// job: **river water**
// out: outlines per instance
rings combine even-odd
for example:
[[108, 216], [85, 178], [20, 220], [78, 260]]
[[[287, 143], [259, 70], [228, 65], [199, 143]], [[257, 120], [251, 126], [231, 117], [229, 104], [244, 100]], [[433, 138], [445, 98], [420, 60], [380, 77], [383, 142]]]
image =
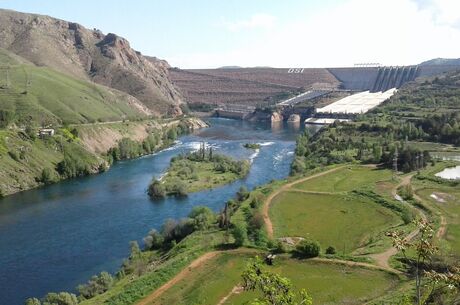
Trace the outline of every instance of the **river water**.
[[[0, 305], [22, 305], [27, 297], [41, 297], [49, 291], [73, 291], [78, 284], [87, 281], [91, 275], [104, 271], [115, 272], [129, 252], [129, 241], [136, 240], [140, 242], [151, 228], [159, 228], [166, 218], [184, 218], [194, 205], [206, 205], [216, 211], [220, 210], [226, 201], [232, 198], [242, 184], [250, 189], [274, 179], [283, 179], [289, 174], [298, 128], [283, 124], [274, 126], [264, 124], [222, 119], [210, 119], [211, 127], [180, 138], [175, 146], [155, 154], [134, 160], [119, 162], [108, 171], [98, 175], [65, 181], [57, 184], [24, 192], [0, 199]], [[162, 200], [150, 200], [145, 191], [152, 177], [160, 177], [168, 166], [172, 156], [198, 148], [201, 141], [213, 146], [216, 151], [241, 159], [249, 159], [252, 163], [249, 175], [243, 180], [208, 191], [197, 192], [181, 199], [172, 197]], [[260, 151], [244, 149], [242, 143], [253, 142], [262, 144]]]

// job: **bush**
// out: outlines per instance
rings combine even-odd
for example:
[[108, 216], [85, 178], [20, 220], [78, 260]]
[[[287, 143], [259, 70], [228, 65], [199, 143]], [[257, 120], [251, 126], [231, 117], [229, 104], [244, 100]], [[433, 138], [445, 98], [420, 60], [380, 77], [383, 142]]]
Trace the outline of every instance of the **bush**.
[[303, 240], [298, 244], [296, 248], [299, 255], [305, 258], [311, 258], [319, 256], [321, 249], [320, 245], [319, 243], [315, 241]]
[[245, 186], [241, 186], [238, 191], [236, 197], [237, 195], [237, 200], [241, 202], [245, 200], [249, 197], [250, 194]]
[[164, 240], [163, 236], [156, 230], [154, 229], [153, 228], [143, 240], [145, 245], [145, 249], [148, 250], [160, 249], [162, 247]]
[[325, 253], [329, 255], [332, 255], [336, 254], [336, 250], [333, 246], [329, 246], [326, 250], [326, 251]]
[[410, 184], [402, 186], [399, 190], [399, 193], [402, 198], [407, 201], [413, 199], [414, 195], [414, 192], [411, 185]]
[[105, 272], [101, 272], [99, 276], [95, 275], [89, 280], [87, 284], [79, 285], [77, 289], [81, 296], [85, 298], [85, 299], [89, 299], [94, 297], [105, 292], [112, 287], [113, 283], [113, 277], [109, 273]]
[[164, 187], [160, 181], [156, 179], [153, 179], [148, 188], [148, 190], [147, 192], [150, 197], [155, 198], [163, 198], [166, 196], [166, 192]]
[[207, 207], [205, 206], [195, 206], [190, 213], [189, 216], [193, 221], [194, 229], [197, 230], [203, 230], [209, 228], [210, 225], [216, 221], [216, 217], [213, 211]]
[[75, 294], [73, 294], [66, 292], [61, 292], [59, 293], [48, 293], [45, 297], [42, 304], [45, 305], [76, 305], [78, 304], [78, 300]]
[[46, 184], [50, 184], [54, 182], [55, 180], [54, 174], [53, 174], [52, 170], [48, 168], [44, 168], [42, 171], [40, 176], [38, 180], [39, 180], [39, 182]]
[[9, 152], [8, 150], [8, 155], [14, 160], [18, 162], [20, 161], [19, 155], [18, 155], [16, 151], [14, 151], [10, 150]]
[[287, 250], [283, 242], [279, 241], [276, 244], [274, 249], [273, 250], [274, 253], [280, 253], [278, 254], [285, 253], [287, 252]]
[[232, 233], [232, 235], [235, 240], [234, 244], [235, 244], [236, 247], [239, 247], [243, 245], [247, 239], [247, 232], [246, 228], [242, 225], [237, 225], [233, 228]]

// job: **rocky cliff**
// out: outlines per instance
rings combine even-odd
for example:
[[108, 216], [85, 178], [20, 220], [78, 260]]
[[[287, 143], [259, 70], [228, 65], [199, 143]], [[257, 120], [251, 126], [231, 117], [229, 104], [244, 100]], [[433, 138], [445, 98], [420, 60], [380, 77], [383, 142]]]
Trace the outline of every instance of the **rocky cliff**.
[[170, 81], [168, 71], [169, 66], [165, 61], [145, 56], [131, 48], [128, 40], [111, 33], [106, 35], [96, 29], [90, 30], [76, 23], [69, 22], [42, 15], [28, 14], [7, 10], [0, 10], [0, 47], [20, 56], [39, 66], [46, 66], [78, 78], [95, 82], [128, 93], [141, 101], [154, 115], [169, 114], [174, 115], [181, 114], [179, 106], [183, 101], [183, 97]]

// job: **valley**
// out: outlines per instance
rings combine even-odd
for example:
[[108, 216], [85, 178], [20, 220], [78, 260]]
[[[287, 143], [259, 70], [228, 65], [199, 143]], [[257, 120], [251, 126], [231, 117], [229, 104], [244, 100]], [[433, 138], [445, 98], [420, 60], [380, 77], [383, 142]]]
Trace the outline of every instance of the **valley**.
[[[287, 23], [285, 16], [295, 15], [290, 5], [274, 10], [276, 16], [257, 14], [248, 19], [227, 21], [234, 7], [194, 6], [157, 3], [95, 4], [73, 10], [82, 24], [35, 13], [26, 13], [0, 8], [0, 305], [246, 305], [364, 305], [460, 305], [460, 60], [452, 58], [421, 59], [438, 45], [407, 57], [391, 49], [398, 41], [397, 32], [390, 46], [380, 43], [371, 54], [362, 55], [374, 37], [358, 37], [355, 29], [344, 35], [355, 20], [334, 24], [335, 54], [311, 57], [329, 43], [330, 33], [317, 42], [316, 32], [326, 31], [312, 17], [315, 13]], [[318, 27], [293, 45], [291, 33], [300, 33], [306, 18]], [[368, 62], [351, 64], [341, 60], [368, 59], [375, 54], [395, 57], [386, 64]], [[211, 68], [222, 58], [250, 63], [247, 67], [233, 65]], [[103, 25], [130, 36], [131, 40], [96, 28]], [[142, 53], [136, 49], [169, 56], [172, 62]], [[248, 4], [243, 5], [230, 17], [243, 17]], [[221, 19], [196, 18], [196, 8], [199, 16], [216, 15]], [[287, 67], [295, 61], [312, 67]], [[269, 57], [274, 66], [258, 65]], [[45, 1], [39, 12], [52, 11]], [[330, 5], [343, 13], [343, 6]], [[53, 3], [53, 10], [64, 5]]]

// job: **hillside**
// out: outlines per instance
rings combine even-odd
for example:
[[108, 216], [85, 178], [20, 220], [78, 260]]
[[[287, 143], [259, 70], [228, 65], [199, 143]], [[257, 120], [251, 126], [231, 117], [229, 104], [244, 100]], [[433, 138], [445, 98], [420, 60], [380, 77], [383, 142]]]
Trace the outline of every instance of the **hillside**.
[[339, 84], [338, 80], [330, 73], [325, 69], [303, 69], [303, 73], [289, 73], [289, 69], [269, 68], [239, 68], [235, 67], [230, 69], [214, 69], [192, 70], [170, 69], [171, 78], [175, 85], [177, 85], [186, 97], [188, 102], [193, 103], [205, 103], [209, 104], [220, 103], [241, 103], [253, 105], [268, 104], [278, 100], [287, 98], [293, 93], [301, 91], [305, 88], [315, 84], [330, 84], [335, 86]]
[[5, 68], [0, 70], [0, 95], [1, 111], [9, 112], [13, 116], [13, 120], [19, 125], [31, 124], [36, 125], [52, 125], [87, 123], [99, 121], [111, 121], [137, 117], [144, 117], [151, 114], [151, 111], [135, 98], [123, 92], [72, 77], [45, 67], [38, 67], [15, 55], [0, 48], [0, 65]]
[[182, 103], [183, 97], [170, 82], [168, 74], [168, 66], [165, 62], [144, 57], [141, 53], [133, 50], [127, 40], [111, 33], [105, 35], [97, 29], [89, 30], [78, 24], [36, 14], [28, 14], [7, 10], [0, 10], [0, 47], [20, 56], [38, 66], [45, 66], [78, 79], [90, 81], [122, 91], [133, 96], [143, 103], [152, 113], [159, 115], [168, 113], [172, 115], [181, 114], [178, 105]]

